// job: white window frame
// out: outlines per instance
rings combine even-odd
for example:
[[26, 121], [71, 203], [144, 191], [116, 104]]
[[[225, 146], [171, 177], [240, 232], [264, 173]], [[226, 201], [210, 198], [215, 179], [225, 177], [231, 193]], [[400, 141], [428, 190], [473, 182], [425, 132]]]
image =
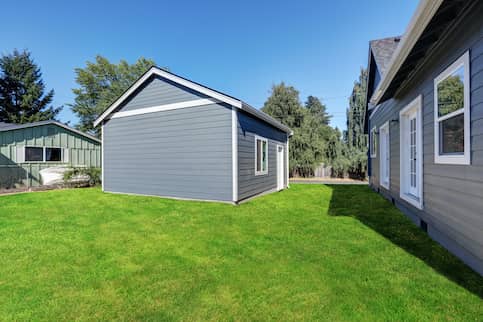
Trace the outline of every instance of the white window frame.
[[371, 158], [376, 158], [377, 156], [377, 136], [376, 127], [374, 127], [371, 129], [370, 136], [370, 141], [369, 139], [370, 147], [370, 154]]
[[[385, 122], [379, 129], [379, 138], [380, 138], [379, 142], [380, 154], [379, 152], [380, 159], [379, 166], [380, 174], [379, 178], [380, 182], [380, 185], [388, 190], [390, 189], [390, 138], [389, 125], [389, 121]], [[387, 174], [388, 172], [387, 178], [385, 169], [382, 163], [387, 161], [382, 159], [387, 155], [389, 161], [387, 165]], [[387, 133], [387, 142], [383, 142], [383, 133]], [[385, 151], [382, 150], [387, 148], [387, 150]]]
[[[267, 175], [268, 174], [269, 162], [268, 154], [269, 150], [269, 142], [267, 138], [255, 135], [254, 140], [254, 150], [255, 154], [254, 158], [255, 162], [254, 164], [255, 166], [254, 171], [255, 169], [255, 176], [263, 175]], [[257, 171], [257, 165], [258, 161], [257, 156], [257, 140], [261, 140], [262, 141], [261, 145], [263, 149], [263, 142], [266, 142], [266, 169], [262, 171], [262, 166], [260, 171]], [[263, 155], [263, 154], [264, 153], [260, 154]]]
[[[434, 160], [435, 164], [446, 164], [467, 165], [471, 164], [471, 132], [470, 105], [470, 64], [469, 51], [468, 51], [458, 59], [439, 75], [434, 81]], [[462, 66], [464, 70], [464, 107], [461, 109], [440, 117], [438, 114], [438, 94], [437, 90], [438, 84], [452, 74]], [[440, 154], [440, 123], [445, 120], [464, 113], [464, 154]]]
[[[400, 198], [419, 209], [423, 209], [423, 136], [422, 129], [423, 131], [422, 108], [422, 96], [420, 95], [399, 112], [400, 132]], [[417, 197], [409, 193], [408, 174], [406, 171], [409, 158], [407, 148], [409, 145], [406, 141], [405, 133], [408, 127], [406, 114], [412, 113], [414, 109], [417, 114], [417, 120], [416, 127], [417, 131], [416, 140], [416, 145], [417, 165], [416, 163], [417, 174], [416, 178], [417, 182]]]
[[[64, 148], [56, 146], [41, 146], [43, 147], [37, 146], [32, 146], [28, 145], [23, 147], [24, 149], [24, 163], [66, 163], [65, 153], [68, 153], [66, 148]], [[42, 148], [43, 150], [42, 154], [43, 156], [42, 161], [30, 161], [26, 160], [26, 149], [29, 148]], [[61, 151], [61, 161], [46, 161], [46, 150], [47, 148], [51, 148], [60, 149]]]

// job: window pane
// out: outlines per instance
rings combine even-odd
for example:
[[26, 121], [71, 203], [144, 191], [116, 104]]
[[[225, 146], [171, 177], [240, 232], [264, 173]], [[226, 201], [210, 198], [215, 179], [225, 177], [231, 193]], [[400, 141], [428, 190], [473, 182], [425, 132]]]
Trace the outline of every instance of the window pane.
[[442, 81], [437, 85], [438, 110], [438, 114], [440, 117], [463, 108], [464, 106], [464, 67], [462, 66], [451, 75]]
[[46, 161], [56, 161], [60, 162], [62, 159], [61, 153], [61, 149], [59, 148], [46, 148]]
[[26, 147], [25, 150], [25, 161], [43, 161], [43, 148], [41, 147]]
[[464, 153], [464, 114], [461, 114], [440, 122], [440, 150], [442, 154], [460, 154]]
[[256, 171], [261, 171], [261, 140], [257, 139], [256, 142]]
[[266, 171], [267, 169], [267, 142], [265, 141], [263, 141], [263, 162], [262, 160], [263, 166], [263, 171]]

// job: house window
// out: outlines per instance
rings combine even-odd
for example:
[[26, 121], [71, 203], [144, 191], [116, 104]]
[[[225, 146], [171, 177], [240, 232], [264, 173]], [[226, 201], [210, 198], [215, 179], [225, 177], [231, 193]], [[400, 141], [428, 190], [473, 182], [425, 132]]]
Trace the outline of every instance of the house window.
[[375, 158], [377, 155], [377, 137], [376, 139], [377, 133], [375, 126], [371, 131], [370, 136], [370, 154], [371, 158]]
[[435, 79], [434, 84], [434, 108], [435, 124], [434, 128], [435, 146], [435, 163], [454, 164], [470, 164], [470, 119], [469, 56], [469, 52], [467, 52], [456, 61]]
[[[25, 147], [24, 153], [25, 157], [24, 162], [61, 162], [66, 161], [64, 157], [64, 152], [62, 148], [50, 147]], [[65, 152], [67, 154], [67, 148]]]
[[62, 149], [60, 148], [45, 148], [45, 161], [48, 162], [61, 162], [62, 160]]
[[268, 140], [265, 138], [260, 137], [256, 136], [255, 139], [255, 175], [263, 175], [268, 173]]
[[44, 155], [43, 154], [43, 148], [41, 147], [25, 147], [25, 161], [28, 162], [42, 162], [43, 160]]

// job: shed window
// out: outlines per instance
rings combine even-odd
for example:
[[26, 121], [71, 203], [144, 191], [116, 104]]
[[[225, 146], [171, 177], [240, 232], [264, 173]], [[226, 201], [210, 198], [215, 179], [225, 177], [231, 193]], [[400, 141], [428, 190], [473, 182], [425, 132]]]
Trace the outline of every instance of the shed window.
[[62, 160], [62, 149], [60, 148], [45, 148], [45, 161], [48, 162], [61, 162]]
[[41, 147], [25, 147], [25, 161], [30, 162], [42, 162], [43, 160], [43, 148]]
[[263, 175], [268, 173], [268, 140], [265, 138], [260, 137], [256, 136], [255, 139], [255, 175]]
[[435, 163], [460, 164], [470, 164], [470, 150], [469, 85], [469, 53], [467, 52], [436, 78], [434, 82], [435, 118]]

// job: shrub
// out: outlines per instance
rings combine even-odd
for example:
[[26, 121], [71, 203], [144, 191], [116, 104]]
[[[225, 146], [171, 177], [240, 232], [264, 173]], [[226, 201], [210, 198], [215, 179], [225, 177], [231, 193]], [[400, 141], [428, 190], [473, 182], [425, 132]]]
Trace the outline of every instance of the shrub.
[[[78, 168], [73, 168], [69, 170], [64, 173], [64, 182], [69, 185], [82, 186], [84, 185], [93, 186], [99, 185], [101, 182], [101, 169], [94, 167], [76, 167]], [[83, 177], [89, 177], [84, 181], [75, 180]]]

